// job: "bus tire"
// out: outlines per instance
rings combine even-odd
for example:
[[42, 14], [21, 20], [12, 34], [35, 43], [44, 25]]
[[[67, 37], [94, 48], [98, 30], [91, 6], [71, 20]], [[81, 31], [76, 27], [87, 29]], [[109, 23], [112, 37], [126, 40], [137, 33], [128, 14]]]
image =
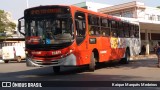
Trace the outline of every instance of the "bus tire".
[[129, 64], [130, 60], [130, 54], [128, 48], [125, 53], [125, 57], [121, 59], [120, 63], [125, 64]]
[[90, 60], [89, 68], [89, 72], [90, 71], [94, 72], [96, 64], [95, 61], [94, 52], [92, 52]]
[[22, 59], [20, 58], [22, 57], [18, 56], [16, 58], [17, 62], [19, 62], [20, 63]]
[[54, 73], [59, 73], [60, 71], [60, 66], [53, 66], [53, 69]]
[[4, 60], [5, 63], [9, 63], [9, 60]]

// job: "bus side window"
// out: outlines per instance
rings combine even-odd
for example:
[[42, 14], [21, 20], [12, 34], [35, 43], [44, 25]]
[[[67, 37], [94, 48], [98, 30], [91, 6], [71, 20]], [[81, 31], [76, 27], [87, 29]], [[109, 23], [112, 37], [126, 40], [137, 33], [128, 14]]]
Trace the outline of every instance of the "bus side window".
[[109, 24], [109, 20], [105, 18], [101, 18], [100, 20], [101, 26], [101, 32], [102, 36], [110, 36], [110, 31]]
[[122, 38], [124, 37], [124, 32], [123, 23], [121, 22], [120, 21], [118, 27], [119, 37], [123, 37]]
[[75, 14], [75, 18], [76, 32], [76, 41], [79, 46], [80, 42], [81, 44], [84, 39], [86, 30], [86, 26], [85, 15], [83, 12], [76, 12]]
[[139, 26], [137, 25], [135, 25], [135, 37], [138, 38], [139, 38]]
[[89, 31], [89, 35], [95, 35], [99, 36], [100, 34], [100, 28], [99, 21], [99, 17], [94, 15], [88, 15], [88, 19]]
[[129, 38], [130, 37], [129, 30], [129, 24], [125, 23], [124, 23], [124, 33], [126, 38]]
[[112, 20], [111, 23], [111, 36], [115, 37], [119, 37], [118, 36], [117, 23], [117, 22]]
[[130, 28], [130, 37], [133, 38], [135, 37], [135, 30], [134, 25], [131, 25]]

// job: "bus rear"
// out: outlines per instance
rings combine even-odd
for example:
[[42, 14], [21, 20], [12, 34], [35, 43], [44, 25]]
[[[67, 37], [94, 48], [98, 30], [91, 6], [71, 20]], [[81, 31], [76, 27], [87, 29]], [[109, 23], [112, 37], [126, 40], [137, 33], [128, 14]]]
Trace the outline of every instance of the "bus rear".
[[[74, 54], [73, 55], [74, 48], [74, 44], [73, 39], [74, 41], [74, 35], [73, 22], [70, 8], [66, 6], [42, 6], [38, 7], [32, 8], [25, 10], [24, 14], [25, 26], [25, 33], [24, 33], [21, 31], [20, 32], [25, 35], [26, 45], [26, 54], [27, 58], [26, 59], [27, 66], [38, 66], [42, 67], [47, 66], [53, 66], [53, 68], [55, 72], [60, 70], [60, 66], [76, 66], [76, 58]], [[19, 24], [21, 24], [20, 22], [22, 18], [20, 19], [19, 20]], [[19, 26], [19, 30], [21, 30], [21, 26], [20, 28]]]

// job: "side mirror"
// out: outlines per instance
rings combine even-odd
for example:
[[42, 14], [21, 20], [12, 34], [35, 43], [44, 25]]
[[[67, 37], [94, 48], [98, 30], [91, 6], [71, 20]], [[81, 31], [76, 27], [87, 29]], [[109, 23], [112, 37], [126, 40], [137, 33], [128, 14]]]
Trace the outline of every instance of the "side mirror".
[[18, 29], [20, 32], [21, 28], [21, 21], [18, 21]]
[[22, 32], [22, 27], [25, 27], [23, 26], [22, 25], [22, 21], [24, 24], [24, 17], [21, 17], [23, 18], [18, 19], [18, 30], [20, 33], [21, 34], [24, 36], [26, 35], [24, 34], [26, 33]]

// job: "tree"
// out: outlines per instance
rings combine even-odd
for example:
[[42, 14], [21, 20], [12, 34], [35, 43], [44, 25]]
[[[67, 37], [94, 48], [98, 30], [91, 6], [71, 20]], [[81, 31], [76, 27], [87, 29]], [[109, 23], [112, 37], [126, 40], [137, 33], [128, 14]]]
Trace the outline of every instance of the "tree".
[[160, 6], [158, 6], [156, 7], [160, 9]]
[[4, 10], [0, 10], [0, 33], [3, 33], [7, 31], [11, 31], [15, 30], [16, 26], [16, 24], [14, 22], [13, 23], [9, 17], [9, 13], [5, 12]]

